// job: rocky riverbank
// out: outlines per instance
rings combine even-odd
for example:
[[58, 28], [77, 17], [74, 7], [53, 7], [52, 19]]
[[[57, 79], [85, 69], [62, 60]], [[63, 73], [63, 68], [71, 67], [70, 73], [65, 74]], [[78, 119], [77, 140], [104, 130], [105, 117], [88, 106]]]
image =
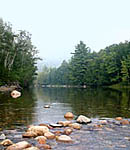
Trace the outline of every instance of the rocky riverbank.
[[[11, 129], [5, 130], [0, 131], [0, 141], [1, 143], [0, 148], [1, 150], [5, 149], [10, 150], [18, 150], [22, 149], [27, 150], [41, 150], [45, 149], [66, 150], [88, 150], [92, 149], [97, 150], [123, 150], [128, 150], [130, 146], [130, 119], [125, 119], [120, 117], [114, 118], [116, 119], [109, 118], [93, 119], [95, 118], [90, 119], [85, 116], [80, 115], [76, 120], [70, 120], [62, 121], [57, 121], [56, 123], [50, 124], [52, 123], [44, 124], [44, 123], [36, 125], [30, 125], [27, 127], [22, 126], [15, 129]], [[69, 119], [72, 119], [74, 116], [69, 113]]]
[[16, 89], [21, 90], [22, 88], [18, 85], [3, 85], [5, 86], [0, 86], [0, 92], [10, 92], [14, 90], [18, 90]]

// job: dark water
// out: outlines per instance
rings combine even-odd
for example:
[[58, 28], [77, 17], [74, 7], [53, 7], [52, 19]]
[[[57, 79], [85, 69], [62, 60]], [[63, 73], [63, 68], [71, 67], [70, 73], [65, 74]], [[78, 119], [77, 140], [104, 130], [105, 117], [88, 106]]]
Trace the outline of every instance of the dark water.
[[[31, 124], [48, 123], [55, 123], [60, 120], [64, 120], [64, 114], [69, 111], [73, 112], [75, 116], [82, 114], [92, 118], [108, 117], [113, 118], [119, 116], [125, 117], [126, 118], [130, 118], [130, 90], [119, 91], [117, 90], [107, 89], [103, 89], [99, 88], [95, 89], [90, 88], [86, 89], [82, 89], [50, 88], [42, 88], [40, 89], [36, 89], [30, 92], [31, 91], [22, 91], [22, 95], [20, 98], [16, 99], [11, 98], [9, 95], [1, 94], [0, 95], [0, 128], [14, 128], [17, 126], [23, 126]], [[50, 104], [50, 108], [44, 108], [45, 103], [46, 104]]]

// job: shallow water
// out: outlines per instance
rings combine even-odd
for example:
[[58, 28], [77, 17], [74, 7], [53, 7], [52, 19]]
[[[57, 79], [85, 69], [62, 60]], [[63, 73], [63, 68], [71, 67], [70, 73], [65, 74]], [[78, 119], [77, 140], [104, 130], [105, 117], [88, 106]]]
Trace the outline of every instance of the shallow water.
[[[126, 118], [130, 118], [130, 92], [129, 90], [121, 91], [104, 88], [105, 89], [101, 88], [94, 89], [90, 88], [86, 89], [81, 89], [73, 88], [75, 89], [67, 88], [41, 88], [37, 89], [33, 89], [32, 91], [22, 91], [22, 95], [20, 98], [16, 99], [11, 98], [9, 95], [1, 94], [0, 95], [0, 128], [4, 129], [7, 128], [14, 128], [20, 126], [24, 126], [32, 124], [47, 123], [55, 123], [60, 120], [64, 120], [64, 114], [69, 111], [74, 113], [75, 117], [76, 117], [81, 114], [85, 115], [92, 118], [98, 118], [102, 117], [113, 118], [119, 116], [125, 117]], [[50, 104], [50, 108], [44, 108], [45, 104]]]

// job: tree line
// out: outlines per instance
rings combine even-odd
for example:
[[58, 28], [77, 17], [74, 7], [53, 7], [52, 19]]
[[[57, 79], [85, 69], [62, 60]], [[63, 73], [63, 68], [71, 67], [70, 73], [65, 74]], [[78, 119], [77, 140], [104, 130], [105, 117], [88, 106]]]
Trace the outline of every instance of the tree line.
[[36, 48], [32, 43], [31, 38], [31, 34], [25, 31], [19, 30], [17, 33], [13, 32], [12, 27], [13, 26], [9, 23], [4, 22], [1, 18], [0, 21], [0, 85], [10, 84], [15, 82], [16, 83], [20, 84], [21, 86], [26, 87], [30, 85], [33, 81], [36, 76], [37, 67], [36, 65], [36, 61], [39, 59], [37, 55], [38, 53], [37, 49]]
[[80, 41], [80, 42], [75, 48], [75, 50], [71, 58], [68, 62], [64, 60], [61, 65], [57, 68], [54, 68], [56, 67], [51, 68], [44, 66], [42, 71], [38, 73], [38, 83], [41, 84], [62, 85], [79, 85], [84, 86], [82, 85], [95, 86], [99, 86], [116, 84], [120, 83], [129, 84], [130, 82], [130, 42], [128, 41], [122, 42], [118, 44], [114, 44], [109, 46], [104, 49], [102, 49], [98, 52], [93, 51], [88, 47], [83, 43], [85, 42]]

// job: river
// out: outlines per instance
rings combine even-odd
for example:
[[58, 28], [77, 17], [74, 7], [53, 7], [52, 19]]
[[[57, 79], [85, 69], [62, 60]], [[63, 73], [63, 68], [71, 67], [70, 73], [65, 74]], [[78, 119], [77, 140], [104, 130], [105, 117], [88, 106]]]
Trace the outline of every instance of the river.
[[[114, 118], [118, 116], [120, 116], [126, 118], [130, 118], [130, 90], [118, 91], [120, 90], [114, 90], [106, 88], [89, 88], [85, 89], [71, 88], [38, 88], [30, 91], [22, 91], [22, 95], [20, 98], [14, 99], [9, 96], [11, 95], [0, 94], [0, 128], [14, 128], [20, 126], [24, 126], [32, 124], [47, 123], [54, 123], [60, 120], [64, 120], [64, 114], [69, 111], [74, 113], [75, 117], [81, 114], [87, 116], [91, 118], [99, 118], [103, 117]], [[49, 104], [50, 108], [46, 109], [43, 105]]]

